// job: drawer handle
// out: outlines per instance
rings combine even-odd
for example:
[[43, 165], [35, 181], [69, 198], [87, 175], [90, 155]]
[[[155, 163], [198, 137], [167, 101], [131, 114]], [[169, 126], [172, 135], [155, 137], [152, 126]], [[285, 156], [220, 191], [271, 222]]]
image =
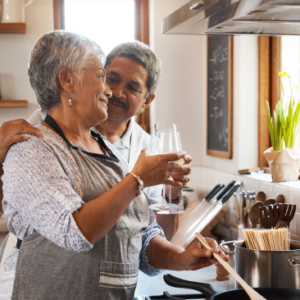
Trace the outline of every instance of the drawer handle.
[[198, 1], [197, 3], [193, 4], [190, 8], [190, 10], [196, 10], [203, 6], [204, 5], [204, 1]]

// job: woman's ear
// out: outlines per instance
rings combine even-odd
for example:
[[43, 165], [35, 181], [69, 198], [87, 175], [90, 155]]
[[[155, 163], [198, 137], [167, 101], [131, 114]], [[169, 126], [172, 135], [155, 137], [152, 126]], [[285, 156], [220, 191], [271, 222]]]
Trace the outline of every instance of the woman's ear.
[[73, 74], [70, 72], [68, 68], [63, 68], [61, 69], [60, 70], [58, 76], [59, 81], [62, 88], [62, 89], [68, 93], [72, 93], [73, 92], [74, 84], [73, 86], [75, 78]]
[[143, 111], [145, 109], [151, 104], [155, 97], [155, 94], [151, 94], [147, 96], [146, 101], [143, 105], [142, 108]]

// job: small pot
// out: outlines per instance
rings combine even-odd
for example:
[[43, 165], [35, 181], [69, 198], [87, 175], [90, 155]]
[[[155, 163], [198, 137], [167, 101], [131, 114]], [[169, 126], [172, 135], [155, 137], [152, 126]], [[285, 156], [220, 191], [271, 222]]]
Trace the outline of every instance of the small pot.
[[[221, 243], [220, 246], [225, 253], [230, 254], [235, 254], [235, 270], [251, 287], [256, 288], [260, 287], [269, 288], [283, 288], [300, 289], [300, 241], [291, 241], [291, 250], [283, 251], [265, 251], [248, 249], [243, 239], [239, 241], [233, 241]], [[231, 244], [235, 247], [235, 251], [228, 251], [221, 246], [225, 245], [229, 245]], [[236, 281], [236, 289], [241, 287]]]

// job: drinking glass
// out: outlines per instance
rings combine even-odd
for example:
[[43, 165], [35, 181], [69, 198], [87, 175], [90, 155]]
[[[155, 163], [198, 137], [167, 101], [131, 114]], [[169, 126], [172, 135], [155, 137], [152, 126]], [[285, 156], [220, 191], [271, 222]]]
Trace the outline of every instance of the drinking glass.
[[[180, 139], [180, 135], [177, 129], [175, 124], [162, 122], [163, 123], [158, 123], [154, 125], [154, 130], [152, 135], [151, 142], [149, 147], [150, 155], [164, 154], [169, 153], [177, 153], [182, 151], [182, 147]], [[166, 200], [166, 185], [163, 185], [162, 196], [161, 202], [154, 204], [150, 205], [151, 210], [157, 210], [161, 214], [175, 214], [183, 212], [179, 210], [177, 205], [172, 203], [171, 190], [169, 188], [169, 196], [168, 194], [169, 204]], [[184, 159], [179, 159], [181, 160], [176, 161], [177, 163], [184, 164]]]

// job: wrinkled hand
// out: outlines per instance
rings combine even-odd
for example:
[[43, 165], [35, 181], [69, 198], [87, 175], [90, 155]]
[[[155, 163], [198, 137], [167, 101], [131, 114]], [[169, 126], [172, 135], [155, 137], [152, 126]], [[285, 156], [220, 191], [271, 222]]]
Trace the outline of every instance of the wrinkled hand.
[[0, 164], [5, 161], [5, 157], [10, 147], [15, 143], [22, 142], [28, 140], [28, 137], [20, 135], [23, 134], [29, 134], [34, 135], [38, 137], [40, 137], [43, 135], [41, 131], [37, 128], [36, 128], [31, 125], [26, 121], [22, 119], [17, 119], [19, 120], [7, 121], [9, 122], [4, 122], [0, 128]]
[[174, 180], [171, 175], [175, 172], [183, 172], [184, 166], [177, 163], [169, 163], [172, 162], [177, 161], [185, 157], [186, 153], [185, 152], [164, 154], [150, 155], [148, 149], [144, 149], [141, 153], [132, 171], [132, 172], [140, 177], [143, 181], [145, 187], [152, 186], [160, 184], [166, 184], [177, 187], [181, 190], [183, 186], [182, 182]]
[[205, 238], [210, 245], [213, 249], [213, 251], [207, 249], [197, 240], [193, 243], [187, 248], [182, 253], [178, 254], [178, 263], [182, 264], [185, 270], [195, 270], [207, 267], [213, 264], [217, 266], [219, 265], [219, 262], [213, 257], [213, 253], [219, 254], [226, 262], [228, 260], [226, 255], [222, 252], [218, 245], [216, 241], [210, 238]]
[[166, 186], [166, 198], [170, 200], [170, 192], [171, 194], [171, 198], [174, 199], [178, 199], [178, 198], [181, 193], [184, 186], [189, 182], [190, 178], [191, 169], [190, 162], [192, 161], [192, 157], [189, 155], [185, 155], [184, 157], [185, 163], [182, 167], [182, 171], [173, 173], [172, 175], [173, 181], [181, 183], [176, 186]]

